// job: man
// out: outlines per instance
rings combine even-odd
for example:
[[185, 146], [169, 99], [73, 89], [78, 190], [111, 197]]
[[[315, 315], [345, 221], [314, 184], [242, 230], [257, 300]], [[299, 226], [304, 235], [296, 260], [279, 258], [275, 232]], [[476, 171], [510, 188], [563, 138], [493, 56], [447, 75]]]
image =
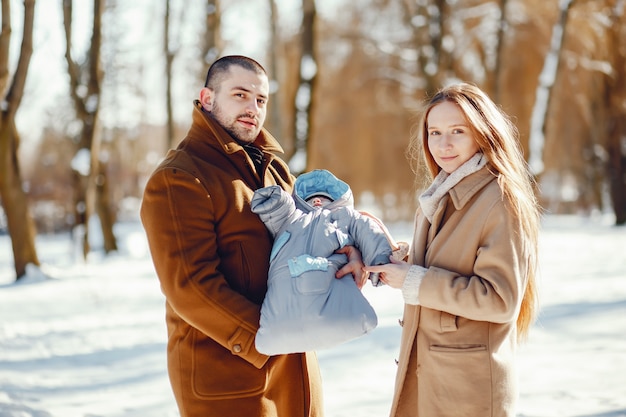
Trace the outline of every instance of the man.
[[[288, 192], [292, 191], [294, 179], [285, 163], [273, 154], [283, 149], [264, 128], [270, 83], [264, 69], [254, 60], [241, 56], [226, 56], [216, 61], [208, 71], [206, 83], [195, 103], [192, 125], [186, 137], [175, 150], [171, 150], [146, 184], [140, 216], [146, 231], [154, 264], [166, 301], [166, 318], [168, 334], [168, 372], [181, 417], [318, 417], [323, 415], [321, 381], [316, 357], [313, 353], [267, 356], [255, 350], [254, 339], [259, 326], [260, 308], [267, 289], [267, 274], [272, 243], [265, 226], [249, 207], [254, 190], [269, 185], [279, 185]], [[347, 250], [350, 263], [337, 273], [338, 277], [352, 272], [361, 286], [365, 279], [358, 251]]]

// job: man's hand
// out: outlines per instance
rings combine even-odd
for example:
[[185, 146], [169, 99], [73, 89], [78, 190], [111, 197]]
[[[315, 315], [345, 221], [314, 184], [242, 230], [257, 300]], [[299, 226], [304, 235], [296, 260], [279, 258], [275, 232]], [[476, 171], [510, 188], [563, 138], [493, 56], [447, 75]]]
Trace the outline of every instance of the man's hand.
[[336, 278], [341, 278], [351, 273], [358, 288], [361, 289], [365, 284], [370, 273], [363, 271], [365, 266], [362, 260], [360, 251], [355, 246], [345, 246], [334, 252], [347, 255], [348, 260], [347, 264], [337, 271]]

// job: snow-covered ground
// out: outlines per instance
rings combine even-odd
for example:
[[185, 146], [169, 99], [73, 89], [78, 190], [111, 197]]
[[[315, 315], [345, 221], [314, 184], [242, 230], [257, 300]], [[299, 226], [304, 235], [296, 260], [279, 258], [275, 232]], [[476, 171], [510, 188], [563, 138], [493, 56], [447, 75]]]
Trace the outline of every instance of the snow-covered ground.
[[[0, 235], [0, 417], [174, 417], [178, 415], [169, 386], [165, 366], [165, 335], [163, 298], [151, 264], [142, 230], [138, 223], [117, 224], [116, 232], [120, 245], [119, 253], [105, 258], [96, 250], [85, 263], [81, 261], [69, 235], [42, 236], [38, 238], [37, 247], [47, 279], [39, 270], [31, 270], [24, 282], [13, 283], [12, 255], [9, 237]], [[547, 217], [541, 239], [541, 316], [519, 354], [520, 391], [519, 416], [546, 417], [626, 416], [626, 227], [614, 227], [604, 219], [591, 220], [575, 217]], [[392, 395], [400, 331], [398, 321], [402, 313], [402, 299], [398, 292], [389, 288], [368, 287], [364, 291], [379, 315], [379, 326], [369, 335], [329, 350], [318, 352], [324, 384], [327, 417], [382, 417], [387, 416]], [[398, 240], [409, 240], [410, 225], [394, 225], [390, 228]]]

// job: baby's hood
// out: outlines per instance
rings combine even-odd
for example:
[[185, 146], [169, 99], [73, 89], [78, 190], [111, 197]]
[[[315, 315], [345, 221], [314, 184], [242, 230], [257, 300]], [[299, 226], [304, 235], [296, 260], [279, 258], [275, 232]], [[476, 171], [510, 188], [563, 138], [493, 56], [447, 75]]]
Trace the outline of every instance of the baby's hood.
[[295, 182], [293, 197], [296, 203], [296, 207], [305, 212], [309, 212], [315, 209], [305, 201], [312, 195], [324, 195], [334, 200], [324, 208], [331, 209], [339, 207], [348, 207], [353, 208], [354, 204], [352, 192], [348, 184], [338, 178], [327, 170], [318, 169], [299, 175]]

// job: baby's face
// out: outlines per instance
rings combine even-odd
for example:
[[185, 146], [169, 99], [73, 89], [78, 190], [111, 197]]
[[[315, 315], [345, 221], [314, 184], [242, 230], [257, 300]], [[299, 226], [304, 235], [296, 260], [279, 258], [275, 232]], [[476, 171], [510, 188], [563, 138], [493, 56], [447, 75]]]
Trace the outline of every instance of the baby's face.
[[324, 196], [314, 196], [306, 200], [307, 203], [314, 207], [324, 207], [333, 201], [333, 200]]

